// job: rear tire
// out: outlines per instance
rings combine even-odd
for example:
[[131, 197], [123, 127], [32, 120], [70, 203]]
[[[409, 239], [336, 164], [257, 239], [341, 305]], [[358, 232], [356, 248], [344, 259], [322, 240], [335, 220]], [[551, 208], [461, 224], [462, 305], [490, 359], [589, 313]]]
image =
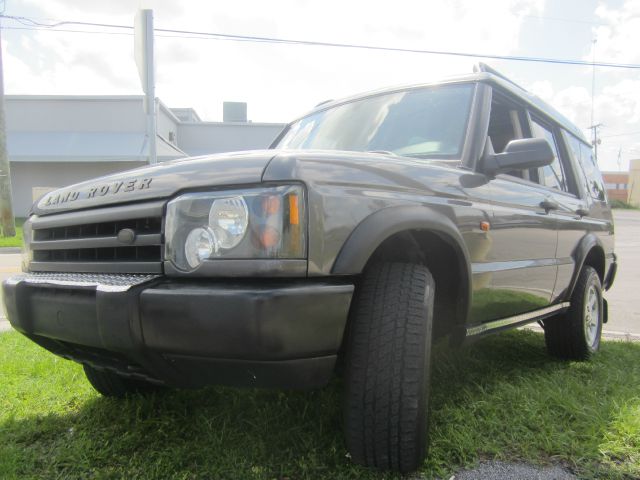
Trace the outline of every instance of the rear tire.
[[421, 464], [427, 452], [432, 330], [435, 283], [428, 269], [422, 265], [403, 263], [379, 263], [368, 267], [363, 274], [352, 308], [347, 351], [344, 409], [344, 425], [346, 444], [354, 462], [379, 469], [409, 472], [416, 470]]
[[83, 366], [86, 377], [94, 389], [104, 396], [121, 398], [128, 395], [139, 394], [148, 394], [162, 389], [163, 387], [140, 380], [129, 379], [107, 371], [99, 370], [85, 364]]
[[571, 298], [571, 305], [565, 314], [544, 321], [545, 341], [548, 352], [555, 357], [570, 360], [587, 360], [599, 350], [604, 315], [602, 289], [600, 279], [595, 269], [587, 265], [581, 271]]

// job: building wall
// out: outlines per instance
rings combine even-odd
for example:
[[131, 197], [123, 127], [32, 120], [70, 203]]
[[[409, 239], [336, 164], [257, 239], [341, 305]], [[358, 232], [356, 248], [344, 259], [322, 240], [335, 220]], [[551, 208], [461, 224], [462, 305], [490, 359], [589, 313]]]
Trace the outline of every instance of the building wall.
[[[162, 105], [158, 108], [157, 121], [157, 134], [174, 145], [178, 146], [177, 131], [177, 119], [171, 111]], [[173, 141], [170, 140], [173, 136]]]
[[[148, 143], [145, 139], [146, 125], [142, 96], [65, 96], [11, 95], [5, 97], [7, 131], [13, 190], [14, 212], [19, 218], [26, 215], [34, 201], [34, 196], [38, 197], [50, 190], [146, 164]], [[267, 148], [283, 128], [285, 124], [204, 122], [181, 122], [171, 110], [159, 101], [157, 121], [158, 135], [178, 148], [191, 156], [243, 150]], [[182, 156], [158, 138], [158, 156], [167, 159]], [[191, 119], [200, 120], [192, 109], [183, 109]]]
[[49, 132], [62, 131], [105, 132], [145, 131], [145, 118], [142, 108], [142, 98], [134, 96], [130, 97], [80, 97], [20, 96], [5, 96], [5, 105], [8, 131]]
[[629, 193], [628, 202], [632, 205], [636, 207], [640, 207], [640, 159], [630, 160], [629, 183], [628, 187]]
[[628, 194], [629, 172], [603, 172], [603, 180], [604, 180], [608, 198], [611, 200], [617, 200], [627, 202], [628, 200]]
[[178, 125], [179, 148], [191, 156], [214, 153], [260, 149], [267, 148], [282, 130], [286, 124], [246, 123], [197, 122], [199, 123], [182, 123]]
[[50, 190], [62, 187], [101, 176], [145, 165], [143, 162], [94, 162], [90, 163], [32, 162], [14, 162], [11, 166], [12, 189], [14, 210], [15, 217], [26, 217], [31, 206], [35, 200]]

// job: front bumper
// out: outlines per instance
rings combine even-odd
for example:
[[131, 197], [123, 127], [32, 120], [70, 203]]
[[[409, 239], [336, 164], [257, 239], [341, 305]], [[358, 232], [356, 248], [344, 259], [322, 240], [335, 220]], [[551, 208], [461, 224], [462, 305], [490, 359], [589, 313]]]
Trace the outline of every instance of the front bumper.
[[27, 274], [14, 277], [3, 283], [4, 299], [8, 317], [13, 327], [47, 349], [61, 356], [129, 377], [177, 387], [198, 387], [211, 384], [289, 388], [321, 386], [329, 380], [341, 344], [353, 291], [353, 284], [328, 280], [277, 280], [273, 279], [220, 281], [171, 280], [153, 275], [68, 274]]

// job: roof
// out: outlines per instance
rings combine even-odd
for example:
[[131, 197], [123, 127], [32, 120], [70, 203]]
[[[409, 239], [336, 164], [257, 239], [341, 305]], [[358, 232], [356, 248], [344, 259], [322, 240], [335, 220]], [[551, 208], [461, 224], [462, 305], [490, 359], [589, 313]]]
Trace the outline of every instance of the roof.
[[[146, 134], [138, 132], [7, 132], [7, 144], [8, 154], [12, 162], [110, 162], [147, 161], [149, 146]], [[158, 161], [162, 161], [185, 157], [184, 153], [159, 137], [156, 144]]]
[[450, 77], [438, 81], [385, 88], [322, 103], [300, 118], [317, 112], [326, 110], [345, 103], [369, 97], [383, 94], [442, 85], [483, 82], [491, 84], [507, 91], [525, 102], [528, 106], [553, 120], [585, 143], [589, 143], [580, 129], [563, 115], [554, 108], [535, 95], [527, 91], [504, 77], [488, 72], [473, 73]]

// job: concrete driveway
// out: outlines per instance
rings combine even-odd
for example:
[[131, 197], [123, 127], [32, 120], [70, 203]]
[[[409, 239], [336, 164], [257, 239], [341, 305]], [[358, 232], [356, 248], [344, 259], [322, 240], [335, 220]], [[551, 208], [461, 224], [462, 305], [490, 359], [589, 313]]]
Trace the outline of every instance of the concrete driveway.
[[[640, 340], [640, 303], [635, 295], [640, 295], [640, 210], [614, 210], [616, 233], [616, 251], [619, 263], [617, 277], [611, 290], [605, 295], [609, 302], [609, 321], [605, 328], [605, 332], [610, 336], [632, 335]], [[0, 253], [0, 281], [20, 271], [20, 254], [14, 253]], [[4, 316], [3, 309], [0, 313], [0, 331], [8, 329], [9, 325]]]
[[[13, 275], [20, 272], [21, 255], [18, 253], [0, 253], [0, 282]], [[6, 319], [3, 304], [0, 310], [0, 332], [10, 329], [10, 325]], [[0, 288], [0, 303], [2, 303], [2, 292]]]

